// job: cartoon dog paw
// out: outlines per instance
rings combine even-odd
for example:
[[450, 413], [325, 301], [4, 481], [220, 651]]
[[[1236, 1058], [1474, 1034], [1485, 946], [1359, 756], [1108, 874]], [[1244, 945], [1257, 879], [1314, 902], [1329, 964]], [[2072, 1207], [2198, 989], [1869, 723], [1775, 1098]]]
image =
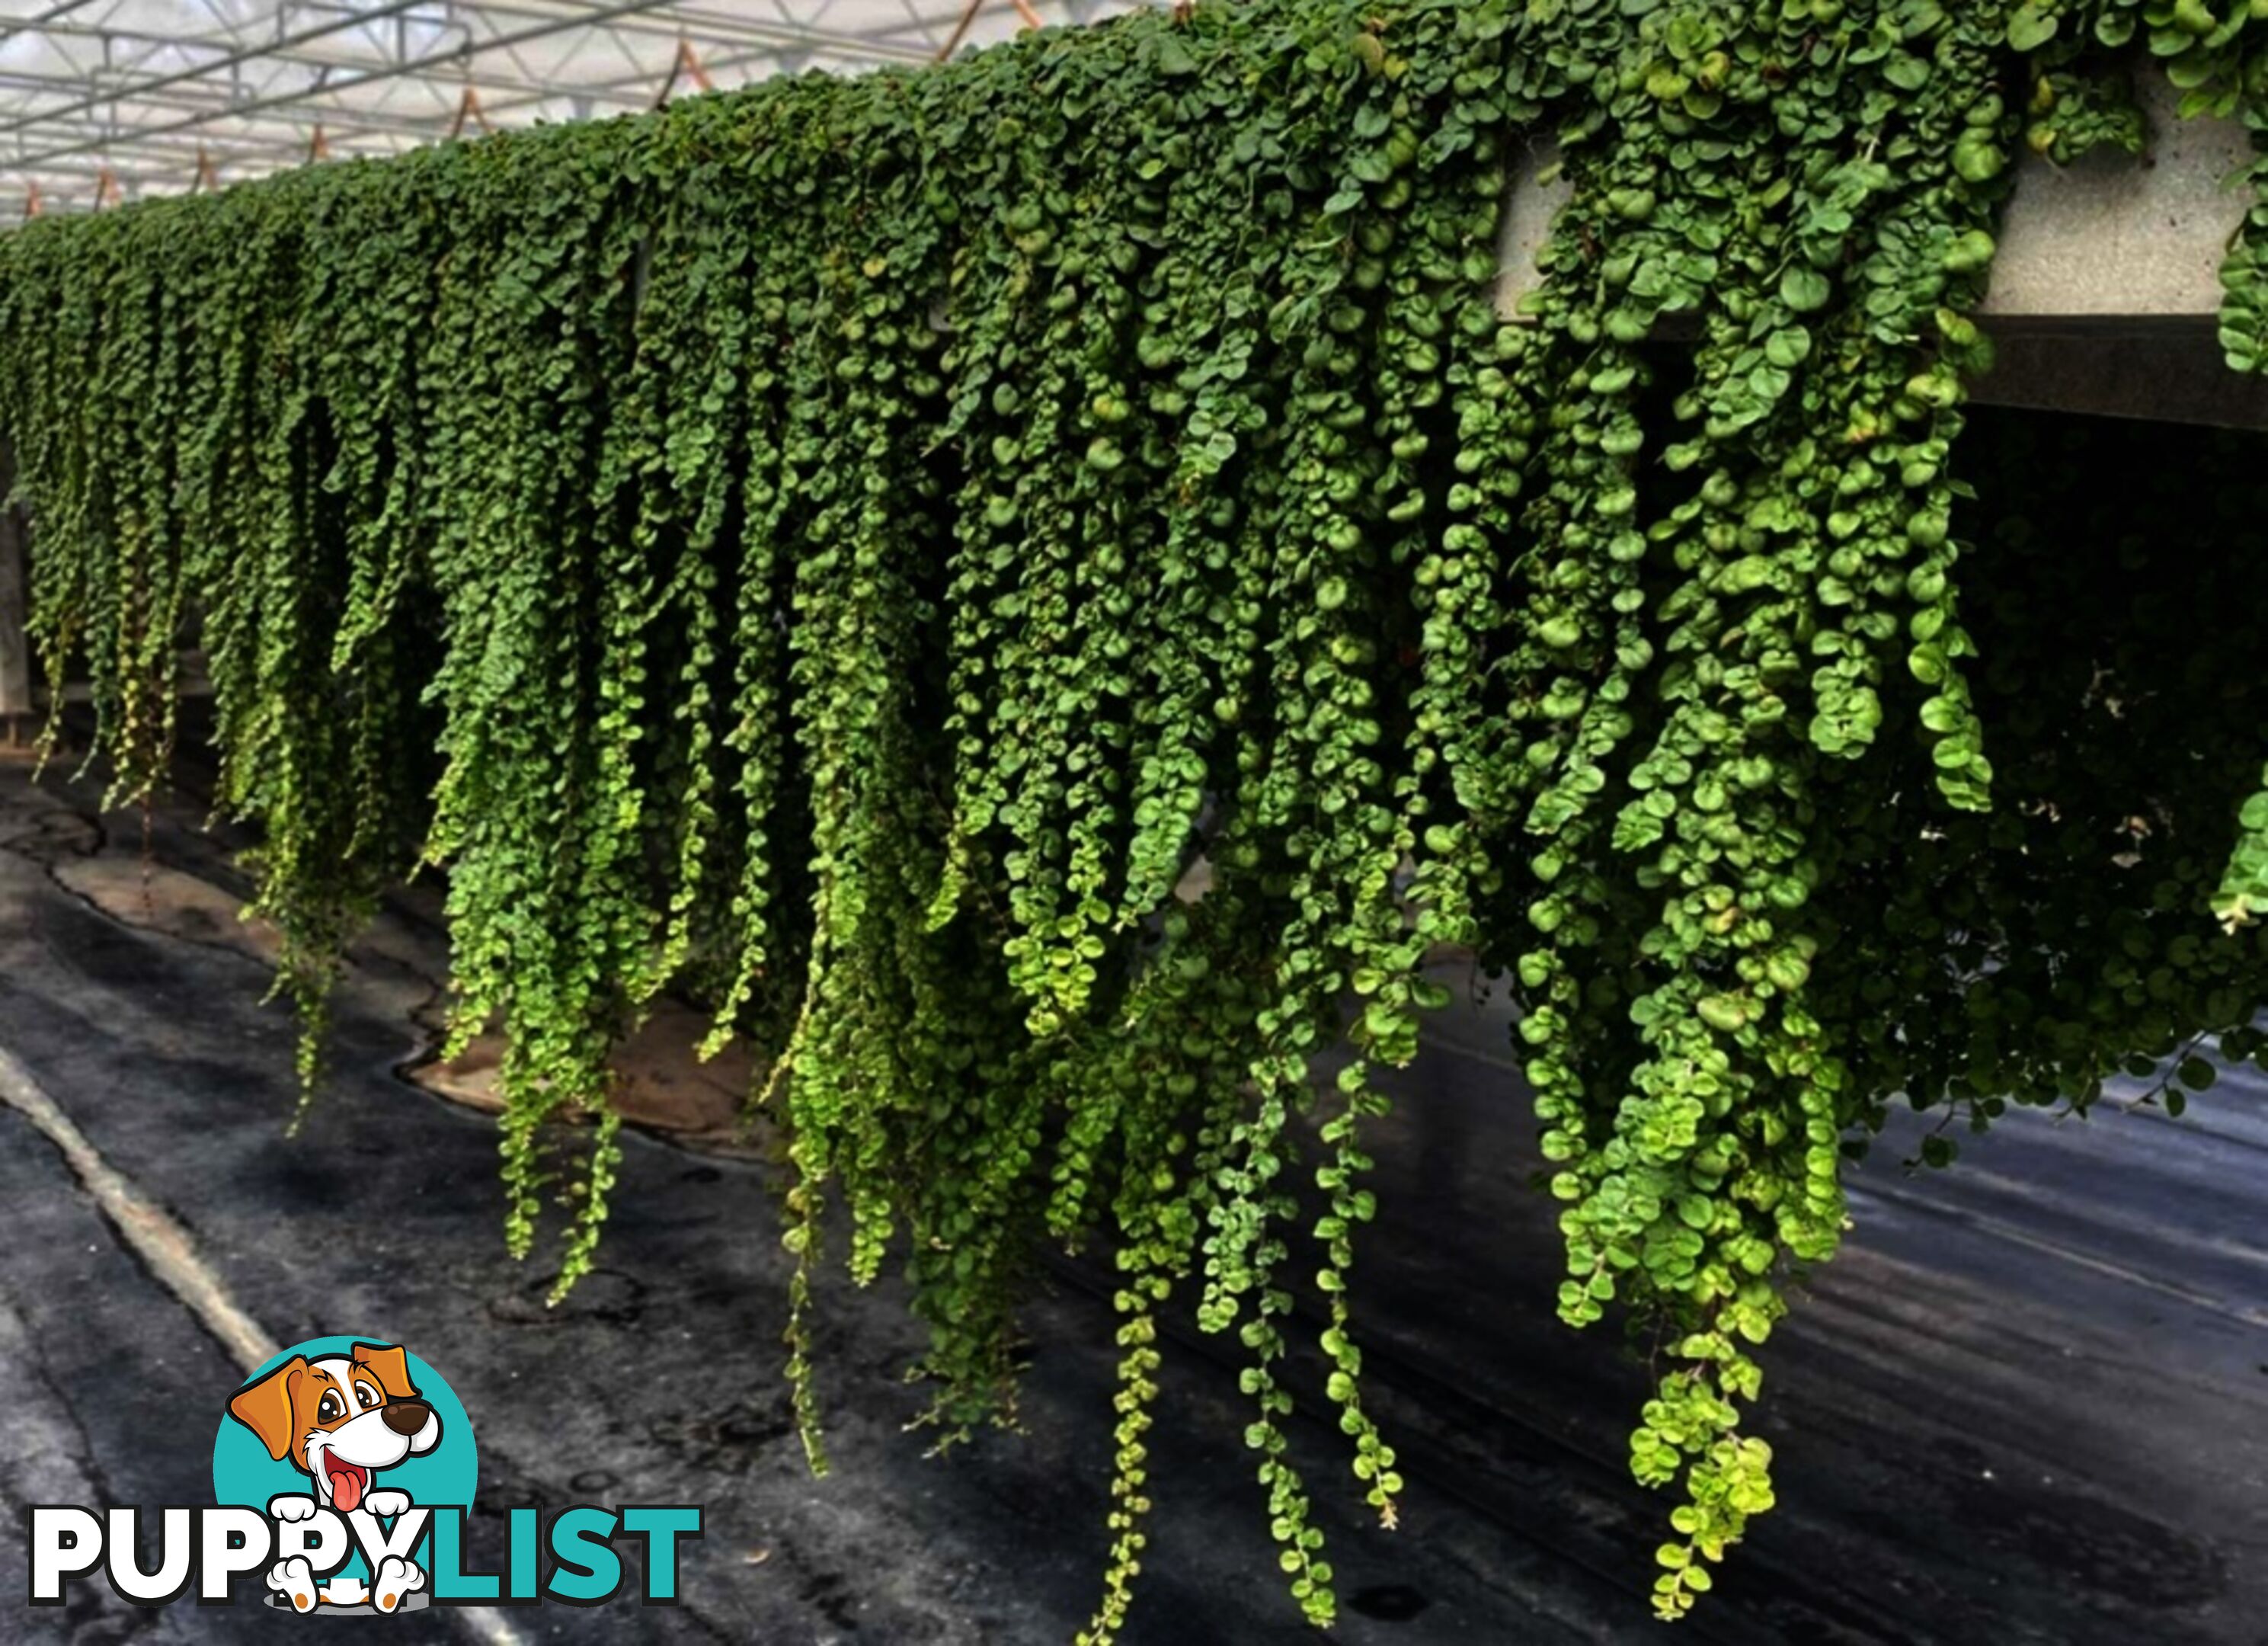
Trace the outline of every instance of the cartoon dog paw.
[[272, 1497], [268, 1507], [270, 1518], [288, 1522], [298, 1522], [312, 1518], [319, 1506], [311, 1495], [283, 1495]]
[[380, 1613], [391, 1613], [396, 1610], [404, 1596], [424, 1587], [427, 1577], [421, 1568], [405, 1558], [388, 1556], [380, 1562], [372, 1589], [372, 1600]]
[[362, 1499], [362, 1507], [375, 1516], [384, 1518], [391, 1518], [405, 1512], [411, 1507], [411, 1499], [407, 1492], [392, 1489], [377, 1489], [366, 1493]]
[[269, 1587], [287, 1598], [296, 1611], [303, 1613], [310, 1612], [317, 1603], [317, 1587], [310, 1563], [305, 1557], [293, 1556], [280, 1561], [269, 1571], [266, 1581]]

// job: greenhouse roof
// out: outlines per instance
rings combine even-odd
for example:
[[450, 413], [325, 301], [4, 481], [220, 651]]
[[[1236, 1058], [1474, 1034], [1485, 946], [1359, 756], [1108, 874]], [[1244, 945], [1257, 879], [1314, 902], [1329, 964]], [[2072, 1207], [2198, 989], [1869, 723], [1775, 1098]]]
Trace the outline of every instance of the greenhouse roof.
[[814, 68], [840, 72], [933, 61], [1037, 25], [1082, 24], [1127, 9], [1131, 0], [0, 0], [0, 212], [77, 210], [201, 189], [325, 158], [381, 154], [493, 129], [642, 111], [668, 99]]

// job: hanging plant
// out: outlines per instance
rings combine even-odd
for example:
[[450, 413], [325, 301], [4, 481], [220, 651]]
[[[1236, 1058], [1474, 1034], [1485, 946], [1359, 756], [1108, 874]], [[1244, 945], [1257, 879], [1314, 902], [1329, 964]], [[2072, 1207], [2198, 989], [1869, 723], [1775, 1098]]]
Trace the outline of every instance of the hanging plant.
[[[1792, 1273], [1832, 1256], [1847, 1220], [1841, 1176], [1896, 1095], [1981, 1128], [2011, 1101], [2088, 1103], [2111, 1077], [2154, 1080], [2166, 1105], [2257, 1044], [2268, 840], [2257, 712], [2225, 648], [2199, 642], [2166, 671], [2144, 655], [2143, 598], [2087, 660], [2058, 646], [2076, 553], [2124, 579], [2156, 516], [2076, 513], [2057, 466], [2137, 460], [1965, 433], [1964, 383], [1990, 357], [1976, 314], [2019, 144], [2052, 159], [2144, 144], [2131, 72], [2154, 56], [2195, 113], [2241, 115], [2268, 151], [2268, 24], [2194, 0], [1659, 0], [1659, 4], [1258, 0], [1032, 36], [932, 70], [785, 80], [629, 120], [506, 135], [18, 230], [0, 240], [0, 417], [37, 522], [33, 620], [51, 687], [84, 669], [118, 795], [146, 795], [166, 771], [185, 640], [210, 655], [225, 815], [247, 822], [315, 1086], [328, 987], [385, 886], [424, 864], [446, 870], [453, 964], [449, 1049], [501, 1029], [505, 1235], [526, 1256], [561, 1201], [556, 1291], [589, 1270], [620, 1153], [607, 1056], [664, 989], [690, 994], [762, 1054], [756, 1103], [790, 1138], [788, 1369], [814, 1465], [824, 1467], [809, 1275], [834, 1228], [860, 1282], [903, 1254], [944, 1441], [1012, 1409], [1014, 1314], [1042, 1243], [1099, 1243], [1116, 1270], [1120, 1379], [1105, 1593], [1085, 1639], [1116, 1634], [1143, 1558], [1160, 1326], [1173, 1309], [1237, 1340], [1270, 1524], [1297, 1604], [1329, 1623], [1333, 1576], [1285, 1439], [1297, 1284], [1320, 1292], [1324, 1377], [1359, 1492], [1388, 1526], [1403, 1482], [1363, 1396], [1357, 1232], [1375, 1214], [1366, 1134], [1447, 994], [1425, 967], [1444, 945], [1473, 951], [1512, 993], [1567, 1252], [1558, 1310], [1576, 1326], [1616, 1313], [1660, 1351], [1631, 1454], [1639, 1481], [1680, 1487], [1654, 1598], [1677, 1617], [1771, 1495], [1769, 1449], [1741, 1428]], [[1522, 145], [1545, 137], [1572, 187], [1519, 313], [1497, 309], [1498, 216]], [[2222, 341], [2248, 370], [2268, 336], [2268, 204], [2230, 250]], [[2252, 481], [2233, 458], [2205, 534], [2242, 609]], [[2129, 716], [2201, 753], [2164, 771]]]

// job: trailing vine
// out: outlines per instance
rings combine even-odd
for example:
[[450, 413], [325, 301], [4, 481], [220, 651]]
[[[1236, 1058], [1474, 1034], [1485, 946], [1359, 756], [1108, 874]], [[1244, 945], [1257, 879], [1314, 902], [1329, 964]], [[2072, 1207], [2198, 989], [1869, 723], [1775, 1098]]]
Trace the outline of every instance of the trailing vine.
[[[446, 873], [453, 957], [450, 1048], [501, 1029], [505, 1236], [527, 1256], [556, 1200], [556, 1293], [589, 1271], [621, 1155], [608, 1055], [667, 989], [760, 1052], [759, 1105], [790, 1138], [788, 1370], [813, 1465], [825, 1467], [811, 1273], [831, 1237], [862, 1284], [902, 1254], [941, 1443], [1013, 1414], [1017, 1309], [1043, 1242], [1106, 1248], [1121, 1350], [1106, 1584], [1086, 1641], [1116, 1635], [1143, 1560], [1166, 1311], [1235, 1338], [1268, 1518], [1293, 1598], [1319, 1624], [1335, 1617], [1330, 1563], [1286, 1437], [1304, 1288], [1358, 1489], [1389, 1527], [1403, 1481], [1363, 1392], [1357, 1232], [1377, 1214], [1366, 1138], [1447, 993], [1428, 962], [1469, 950], [1511, 990], [1566, 1249], [1565, 1320], [1626, 1319], [1656, 1379], [1631, 1440], [1636, 1478], [1679, 1489], [1653, 1600], [1675, 1618], [1772, 1495], [1768, 1448], [1741, 1428], [1792, 1273], [1832, 1256], [1846, 1222], [1842, 1175], [1898, 1096], [1981, 1129], [2012, 1102], [2086, 1103], [2123, 1077], [2175, 1110], [2224, 1055], [2251, 1056], [2268, 969], [2268, 792], [2251, 673], [2211, 646], [2153, 652], [2177, 587], [2220, 609], [2257, 605], [2258, 483], [2233, 444], [2179, 439], [2147, 475], [2210, 462], [2214, 505], [2087, 489], [2104, 436], [1968, 414], [1998, 218], [2024, 148], [2052, 163], [2148, 141], [2132, 77], [2154, 57], [2194, 113], [2242, 118], [2268, 157], [2268, 21], [2234, 0], [1250, 0], [1046, 33], [921, 72], [791, 79], [630, 120], [512, 134], [17, 230], [0, 239], [0, 419], [35, 520], [33, 621], [54, 703], [82, 675], [120, 799], [145, 798], [166, 770], [188, 645], [211, 675], [221, 812], [256, 830], [257, 908], [279, 926], [310, 1092], [340, 956], [388, 884], [423, 866]], [[1572, 190], [1517, 311], [1498, 306], [1499, 214], [1547, 137]], [[2268, 203], [2232, 243], [2220, 336], [2238, 370], [2268, 352]], [[2197, 534], [2181, 580], [2134, 575], [2159, 520], [2178, 509]], [[2092, 576], [2135, 593], [2115, 612], [2073, 595]]]

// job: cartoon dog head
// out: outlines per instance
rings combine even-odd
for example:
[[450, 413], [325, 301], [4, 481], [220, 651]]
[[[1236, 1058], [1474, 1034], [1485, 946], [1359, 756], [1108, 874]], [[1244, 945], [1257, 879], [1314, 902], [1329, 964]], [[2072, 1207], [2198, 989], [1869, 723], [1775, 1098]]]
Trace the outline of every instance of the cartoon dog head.
[[346, 1354], [310, 1359], [297, 1354], [233, 1395], [228, 1411], [259, 1436], [272, 1458], [289, 1461], [313, 1479], [320, 1504], [350, 1513], [360, 1505], [376, 1472], [435, 1448], [440, 1437], [440, 1420], [410, 1381], [405, 1352], [394, 1346], [356, 1342]]

